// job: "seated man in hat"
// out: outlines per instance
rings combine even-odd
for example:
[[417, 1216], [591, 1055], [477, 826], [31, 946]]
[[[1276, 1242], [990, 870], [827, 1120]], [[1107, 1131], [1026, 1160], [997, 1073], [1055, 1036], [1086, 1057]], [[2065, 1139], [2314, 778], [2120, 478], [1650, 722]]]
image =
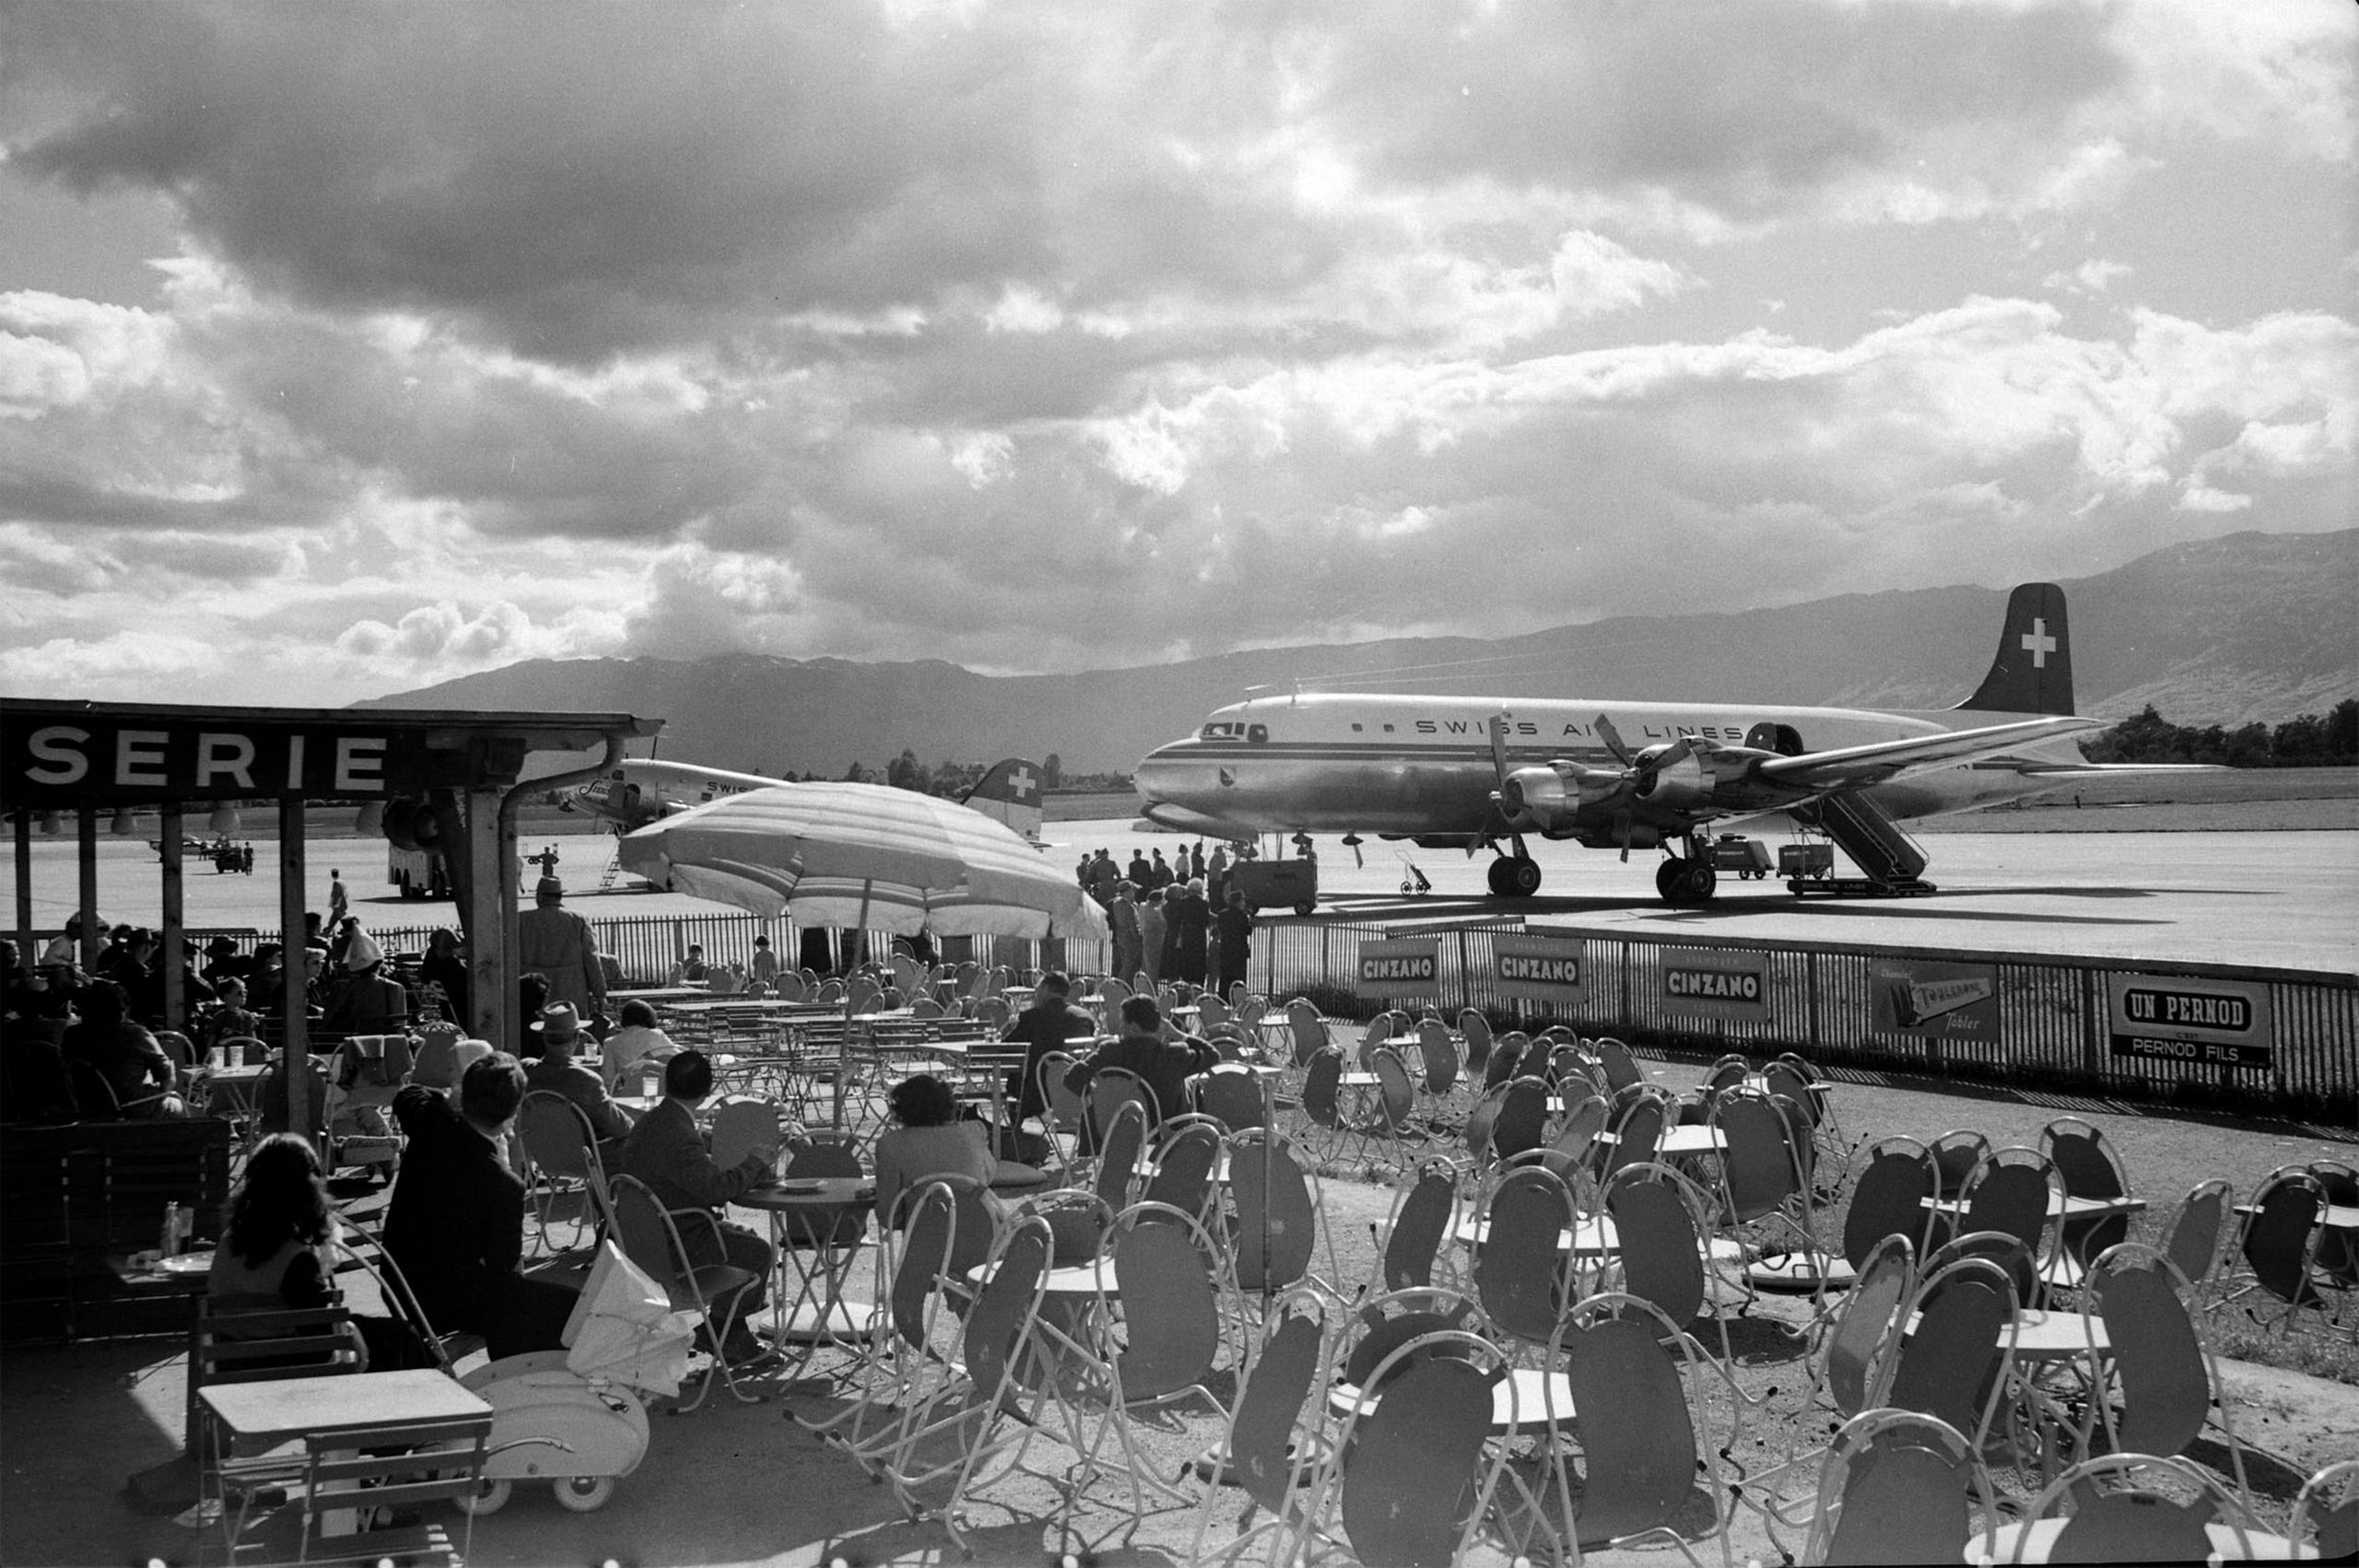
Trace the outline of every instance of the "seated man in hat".
[[690, 1263], [698, 1267], [722, 1262], [753, 1272], [757, 1282], [744, 1292], [722, 1340], [730, 1363], [741, 1366], [764, 1353], [744, 1324], [760, 1306], [776, 1256], [769, 1243], [752, 1232], [717, 1218], [727, 1202], [770, 1175], [769, 1164], [759, 1152], [749, 1153], [736, 1164], [724, 1168], [715, 1162], [694, 1118], [694, 1111], [713, 1091], [711, 1062], [702, 1051], [681, 1050], [664, 1064], [664, 1099], [640, 1117], [622, 1146], [621, 1172], [644, 1183], [668, 1210], [704, 1210], [715, 1217], [710, 1224], [692, 1218], [677, 1227]]
[[570, 1003], [552, 1002], [544, 1009], [539, 1020], [530, 1026], [541, 1034], [542, 1055], [524, 1068], [528, 1092], [550, 1092], [561, 1095], [581, 1111], [599, 1144], [599, 1154], [611, 1169], [620, 1154], [622, 1141], [633, 1125], [632, 1114], [611, 1099], [601, 1075], [575, 1060], [581, 1040], [579, 1014]]

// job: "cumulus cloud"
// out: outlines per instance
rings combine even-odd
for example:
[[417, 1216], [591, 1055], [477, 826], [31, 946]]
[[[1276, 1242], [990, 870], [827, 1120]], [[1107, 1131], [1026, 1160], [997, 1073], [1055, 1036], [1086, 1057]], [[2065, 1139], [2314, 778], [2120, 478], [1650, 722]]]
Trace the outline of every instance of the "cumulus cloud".
[[1295, 6], [866, 4], [580, 7], [522, 0], [419, 18], [405, 6], [19, 6], [0, 22], [18, 91], [0, 111], [0, 189], [156, 193], [183, 229], [147, 303], [0, 292], [0, 556], [11, 690], [110, 682], [209, 685], [275, 661], [318, 696], [370, 694], [526, 658], [640, 652], [950, 657], [1001, 670], [1075, 667], [1399, 626], [1501, 632], [1599, 614], [2039, 572], [2122, 558], [2211, 513], [2285, 528], [2347, 521], [2358, 401], [2348, 314], [2293, 285], [2222, 310], [2187, 303], [2190, 254], [2232, 276], [2239, 244], [2138, 205], [2187, 149], [2306, 191], [2349, 177], [2353, 24], [2349, 7], [2042, 0], [1748, 0], [1675, 7], [1315, 1]]

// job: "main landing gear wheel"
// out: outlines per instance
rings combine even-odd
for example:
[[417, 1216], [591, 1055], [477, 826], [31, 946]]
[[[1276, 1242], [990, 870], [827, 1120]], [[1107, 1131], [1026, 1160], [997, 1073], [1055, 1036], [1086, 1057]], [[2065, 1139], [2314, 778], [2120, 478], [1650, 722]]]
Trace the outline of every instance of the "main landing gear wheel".
[[1708, 903], [1716, 893], [1717, 876], [1715, 869], [1707, 861], [1693, 858], [1667, 859], [1659, 864], [1656, 878], [1659, 895], [1667, 902], [1677, 906], [1696, 907]]
[[1487, 879], [1490, 891], [1496, 896], [1520, 898], [1532, 896], [1541, 885], [1543, 875], [1536, 861], [1525, 856], [1500, 856], [1494, 859], [1488, 869]]
[[512, 1494], [512, 1481], [505, 1479], [487, 1479], [480, 1483], [480, 1491], [460, 1496], [457, 1503], [462, 1511], [473, 1517], [482, 1517], [497, 1513], [508, 1504]]
[[557, 1479], [553, 1484], [553, 1494], [557, 1502], [571, 1512], [589, 1512], [598, 1509], [610, 1500], [615, 1489], [615, 1478], [611, 1476], [575, 1476]]

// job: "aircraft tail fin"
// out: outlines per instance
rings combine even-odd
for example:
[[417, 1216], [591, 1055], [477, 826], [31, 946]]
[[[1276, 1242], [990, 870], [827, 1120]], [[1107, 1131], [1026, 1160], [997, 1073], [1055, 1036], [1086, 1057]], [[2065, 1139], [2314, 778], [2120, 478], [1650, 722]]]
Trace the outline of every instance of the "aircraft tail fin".
[[2054, 583], [2028, 583], [2016, 586], [2011, 594], [1997, 654], [1980, 686], [1959, 708], [1963, 709], [2071, 717], [2075, 711], [2064, 591]]
[[1041, 769], [1022, 758], [1006, 758], [992, 766], [961, 801], [963, 804], [1000, 822], [1027, 838], [1038, 839], [1042, 820], [1042, 794]]

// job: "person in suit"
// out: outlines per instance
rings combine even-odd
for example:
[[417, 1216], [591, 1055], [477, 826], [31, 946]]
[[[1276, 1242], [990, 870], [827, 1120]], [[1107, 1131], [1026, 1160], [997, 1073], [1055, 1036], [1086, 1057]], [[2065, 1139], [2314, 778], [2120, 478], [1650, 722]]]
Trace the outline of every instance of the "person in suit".
[[1121, 1004], [1120, 1035], [1075, 1063], [1066, 1075], [1065, 1083], [1077, 1094], [1086, 1095], [1090, 1082], [1106, 1067], [1124, 1068], [1139, 1075], [1154, 1094], [1158, 1115], [1166, 1120], [1189, 1109], [1187, 1081], [1209, 1070], [1220, 1060], [1216, 1050], [1204, 1040], [1175, 1032], [1167, 1035], [1160, 1010], [1154, 998], [1136, 994]]
[[678, 1051], [664, 1066], [664, 1098], [639, 1119], [623, 1143], [621, 1171], [644, 1183], [667, 1210], [703, 1210], [716, 1216], [711, 1225], [695, 1220], [678, 1226], [682, 1243], [692, 1266], [724, 1263], [754, 1272], [757, 1283], [742, 1293], [722, 1335], [723, 1354], [741, 1370], [769, 1356], [745, 1327], [745, 1319], [760, 1308], [776, 1257], [769, 1242], [751, 1231], [718, 1219], [724, 1204], [772, 1174], [763, 1154], [752, 1152], [732, 1167], [715, 1163], [695, 1121], [694, 1111], [713, 1091], [710, 1059], [701, 1050]]
[[616, 1159], [635, 1119], [629, 1111], [614, 1102], [601, 1075], [575, 1060], [581, 1037], [579, 1016], [570, 1003], [552, 1002], [544, 1009], [540, 1020], [532, 1026], [541, 1032], [542, 1055], [524, 1068], [528, 1092], [548, 1092], [559, 1094], [581, 1111], [599, 1143], [600, 1157], [610, 1164]]
[[393, 1100], [393, 1118], [408, 1141], [388, 1210], [383, 1241], [437, 1331], [465, 1329], [484, 1335], [491, 1359], [562, 1347], [562, 1332], [578, 1298], [575, 1290], [557, 1281], [526, 1278], [520, 1270], [525, 1208], [524, 1187], [499, 1152], [526, 1092], [523, 1070], [513, 1055], [496, 1051], [472, 1062], [461, 1076], [456, 1097], [416, 1082], [403, 1088]]

